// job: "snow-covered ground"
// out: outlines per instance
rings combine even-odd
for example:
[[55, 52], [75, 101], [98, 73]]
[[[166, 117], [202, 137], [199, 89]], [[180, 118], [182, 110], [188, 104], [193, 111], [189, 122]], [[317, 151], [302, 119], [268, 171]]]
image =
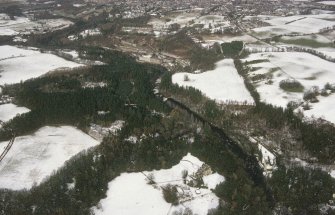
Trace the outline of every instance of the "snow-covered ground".
[[187, 12], [179, 11], [181, 12], [172, 13], [164, 17], [156, 18], [152, 18], [149, 22], [148, 24], [152, 25], [154, 30], [158, 31], [162, 29], [166, 29], [170, 26], [174, 24], [178, 24], [182, 28], [188, 26], [202, 25], [202, 29], [207, 29], [211, 31], [212, 33], [223, 30], [224, 28], [229, 27], [230, 27], [230, 23], [224, 16], [216, 15], [209, 15], [201, 16], [200, 14], [200, 10], [194, 10], [191, 12]]
[[292, 37], [288, 36], [284, 36], [280, 38], [285, 41], [303, 40], [307, 40], [314, 41], [320, 43], [327, 44], [331, 44], [332, 42], [332, 40], [331, 39], [317, 34], [312, 34], [314, 35], [297, 36]]
[[[254, 84], [261, 97], [261, 101], [272, 104], [276, 106], [286, 107], [289, 101], [303, 101], [303, 93], [316, 85], [321, 91], [327, 83], [335, 83], [335, 72], [333, 69], [335, 64], [315, 56], [307, 53], [289, 52], [285, 52], [279, 53], [275, 52], [271, 53], [260, 53], [252, 54], [244, 61], [261, 60], [266, 60], [270, 61], [248, 65], [255, 69], [249, 73], [250, 77], [257, 75], [266, 75], [269, 77], [254, 82]], [[324, 116], [328, 120], [335, 123], [334, 118], [333, 103], [334, 105], [334, 96], [332, 95], [326, 97], [318, 96], [319, 102], [311, 104], [312, 110], [307, 110], [303, 112], [308, 116], [313, 114], [316, 117]], [[279, 87], [280, 81], [287, 79], [296, 80], [304, 86], [304, 92], [291, 92], [285, 91]]]
[[335, 48], [320, 48], [316, 49], [316, 50], [321, 52], [327, 56], [331, 57], [335, 59]]
[[224, 16], [214, 15], [206, 15], [195, 19], [193, 25], [203, 25], [202, 29], [207, 29], [212, 33], [218, 32], [222, 32], [225, 28], [230, 27], [230, 23]]
[[17, 17], [16, 16], [14, 20], [12, 20], [5, 14], [0, 14], [0, 35], [13, 35], [24, 34], [39, 33], [43, 33], [46, 31], [52, 31], [62, 29], [68, 27], [73, 24], [72, 22], [64, 19], [52, 19], [42, 20], [32, 21], [28, 18], [24, 17]]
[[312, 35], [298, 36], [294, 36], [288, 37], [290, 36], [285, 36], [281, 37], [280, 43], [277, 44], [277, 46], [283, 47], [292, 45], [296, 47], [300, 47], [304, 48], [313, 49], [319, 52], [321, 52], [327, 56], [334, 58], [335, 58], [335, 49], [333, 45], [332, 37], [322, 35], [318, 34], [314, 34]]
[[335, 13], [328, 14], [324, 14], [310, 15], [300, 15], [283, 17], [269, 16], [256, 16], [263, 21], [268, 23], [272, 26], [258, 27], [251, 30], [256, 33], [260, 37], [267, 37], [276, 35], [291, 34], [296, 33], [301, 34], [305, 34], [318, 33], [322, 29], [334, 26], [334, 21], [330, 21], [331, 19], [335, 19]]
[[0, 105], [0, 121], [5, 122], [10, 120], [16, 116], [16, 115], [25, 113], [31, 111], [28, 108], [24, 107], [19, 107], [14, 104], [10, 103], [8, 104], [6, 104]]
[[125, 123], [125, 121], [121, 120], [116, 120], [116, 121], [111, 124], [111, 125], [107, 127], [103, 127], [103, 126], [91, 123], [90, 126], [88, 134], [98, 140], [102, 142], [103, 138], [109, 135], [117, 135], [120, 130], [124, 127]]
[[335, 5], [335, 1], [319, 1], [321, 2], [316, 2], [318, 3], [328, 5]]
[[51, 54], [43, 53], [36, 50], [19, 48], [12, 46], [5, 45], [7, 46], [0, 46], [0, 85], [16, 83], [27, 80], [31, 78], [38, 77], [50, 71], [63, 68], [72, 68], [81, 66], [83, 65], [72, 62]]
[[72, 55], [70, 56], [74, 59], [78, 59], [79, 57], [79, 53], [77, 51], [73, 50], [67, 50], [62, 52], [66, 53], [64, 54]]
[[262, 166], [264, 170], [263, 174], [269, 176], [271, 176], [273, 169], [276, 168], [276, 158], [274, 154], [270, 152], [270, 151], [260, 144], [258, 144], [258, 148], [262, 155], [262, 159], [260, 161]]
[[[307, 111], [304, 111], [304, 115], [308, 117], [321, 118], [329, 121], [335, 124], [335, 108], [334, 110], [335, 104], [335, 94], [332, 94], [327, 97], [318, 96], [319, 101], [318, 103], [314, 103], [310, 105], [311, 107], [311, 109]], [[335, 79], [332, 80], [335, 81]]]
[[207, 47], [211, 46], [215, 43], [220, 43], [236, 41], [242, 41], [246, 43], [252, 43], [257, 42], [257, 38], [256, 40], [255, 38], [245, 34], [241, 35], [232, 36], [226, 35], [222, 35], [210, 34], [212, 35], [208, 35], [202, 36], [203, 40], [202, 45], [203, 47]]
[[79, 35], [72, 35], [68, 36], [68, 39], [72, 41], [77, 40], [81, 38], [85, 38], [91, 36], [95, 36], [100, 35], [102, 34], [99, 28], [94, 28], [96, 29], [87, 29], [79, 33]]
[[[185, 73], [177, 73], [172, 76], [172, 82], [181, 86], [188, 87], [193, 87], [201, 91], [208, 97], [217, 101], [218, 102], [223, 103], [229, 101], [243, 102], [252, 103], [254, 102], [249, 92], [245, 87], [243, 78], [238, 74], [232, 59], [225, 59], [216, 63], [216, 69], [197, 74]], [[190, 80], [184, 80], [186, 75]]]
[[[24, 189], [30, 189], [35, 184], [39, 184], [54, 171], [61, 167], [69, 159], [81, 151], [97, 145], [100, 143], [76, 128], [69, 126], [54, 127], [44, 126], [32, 135], [22, 136], [16, 138], [12, 147], [6, 156], [0, 163], [0, 188], [6, 188], [15, 190]], [[0, 153], [7, 146], [8, 142], [0, 142]]]
[[[110, 182], [108, 186], [107, 197], [99, 202], [98, 206], [91, 208], [95, 215], [107, 215], [111, 214], [118, 215], [149, 214], [161, 215], [172, 214], [177, 211], [182, 211], [188, 208], [192, 210], [193, 214], [206, 215], [209, 209], [216, 208], [219, 203], [219, 199], [210, 189], [215, 188], [217, 184], [224, 182], [224, 177], [216, 173], [210, 173], [203, 177], [204, 184], [209, 188], [202, 188], [200, 189], [184, 184], [182, 177], [182, 171], [187, 169], [188, 173], [187, 180], [191, 180], [190, 176], [196, 173], [202, 167], [204, 163], [190, 154], [188, 154], [176, 165], [169, 169], [155, 170], [150, 172], [138, 173], [124, 173]], [[168, 184], [176, 185], [179, 195], [184, 196], [180, 200], [184, 202], [176, 206], [173, 206], [165, 201], [162, 192], [162, 187]], [[150, 185], [145, 175], [148, 175], [153, 174], [156, 184]]]
[[156, 29], [162, 29], [167, 28], [171, 25], [174, 24], [178, 24], [182, 27], [184, 27], [190, 25], [191, 21], [193, 21], [198, 15], [199, 17], [199, 12], [190, 13], [178, 12], [176, 13], [172, 13], [167, 16], [159, 18], [154, 18], [150, 20], [148, 24], [153, 25], [153, 28]]

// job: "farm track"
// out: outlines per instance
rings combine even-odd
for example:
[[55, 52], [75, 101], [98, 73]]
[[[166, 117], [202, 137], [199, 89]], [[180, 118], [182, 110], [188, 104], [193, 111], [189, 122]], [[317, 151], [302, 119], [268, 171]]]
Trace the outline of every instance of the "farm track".
[[11, 148], [14, 143], [15, 139], [15, 135], [9, 142], [8, 144], [0, 156], [0, 162], [3, 160]]

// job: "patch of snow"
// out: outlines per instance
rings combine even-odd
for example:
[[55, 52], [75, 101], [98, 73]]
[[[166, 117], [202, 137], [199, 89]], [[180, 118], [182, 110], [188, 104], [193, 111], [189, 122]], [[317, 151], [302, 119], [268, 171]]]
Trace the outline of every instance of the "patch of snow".
[[268, 150], [263, 146], [260, 144], [258, 144], [258, 147], [260, 151], [262, 154], [262, 163], [264, 164], [271, 165], [271, 166], [275, 165], [276, 161], [276, 159], [275, 155]]
[[73, 6], [78, 8], [86, 6], [86, 4], [73, 4]]
[[[304, 116], [312, 118], [312, 117], [317, 118], [322, 118], [335, 124], [335, 113], [334, 109], [335, 105], [335, 94], [332, 94], [326, 97], [320, 96], [318, 96], [318, 98], [319, 102], [315, 103], [311, 103], [309, 104], [311, 108], [310, 110], [305, 110], [304, 112]], [[335, 82], [335, 79], [333, 79], [334, 80]]]
[[[118, 215], [147, 214], [163, 215], [168, 214], [173, 214], [173, 212], [183, 211], [186, 208], [190, 208], [194, 214], [202, 215], [206, 215], [209, 209], [216, 208], [219, 203], [218, 197], [208, 189], [191, 187], [183, 183], [182, 172], [183, 170], [187, 170], [189, 176], [196, 173], [204, 163], [190, 154], [188, 154], [176, 165], [169, 169], [155, 170], [150, 172], [136, 173], [123, 173], [108, 184], [107, 198], [101, 200], [98, 205], [92, 208], [92, 212], [97, 215], [112, 214]], [[162, 187], [168, 184], [176, 185], [179, 195], [187, 196], [181, 205], [173, 206], [164, 200], [162, 192]], [[212, 189], [218, 184], [224, 181], [224, 177], [216, 173], [203, 177], [203, 179], [210, 189]], [[146, 175], [153, 174], [155, 183], [157, 184], [149, 185], [146, 176]]]
[[73, 24], [71, 21], [63, 19], [43, 19], [35, 21], [30, 20], [29, 18], [23, 17], [17, 17], [16, 16], [14, 20], [10, 20], [8, 16], [4, 14], [0, 14], [0, 35], [5, 35], [9, 36], [14, 35], [27, 35], [33, 33], [37, 34], [41, 34], [47, 32], [63, 29], [68, 27]]
[[[35, 184], [39, 184], [56, 170], [62, 166], [65, 162], [78, 153], [84, 150], [99, 144], [100, 143], [76, 128], [69, 126], [54, 127], [46, 126], [41, 128], [32, 135], [22, 136], [16, 138], [12, 147], [0, 164], [0, 187], [14, 190], [29, 189]], [[8, 142], [0, 142], [0, 147], [1, 151], [7, 146]]]
[[[220, 103], [231, 101], [254, 103], [253, 99], [248, 91], [245, 86], [243, 78], [239, 76], [235, 67], [232, 59], [227, 59], [220, 61], [216, 65], [216, 69], [197, 74], [185, 73], [177, 73], [172, 76], [172, 82], [180, 86], [187, 87], [193, 87], [201, 91], [208, 97], [215, 100]], [[188, 76], [189, 80], [185, 80], [185, 76]]]
[[103, 127], [103, 126], [91, 123], [90, 126], [89, 131], [89, 135], [100, 141], [102, 141], [103, 138], [109, 135], [117, 135], [117, 134], [123, 127], [125, 123], [126, 122], [122, 120], [118, 120], [114, 122], [108, 127]]
[[64, 68], [72, 68], [81, 66], [83, 65], [72, 62], [51, 54], [43, 53], [35, 50], [19, 48], [12, 46], [6, 46], [0, 46], [0, 68], [1, 74], [0, 81], [0, 85], [17, 83], [33, 78], [38, 77], [53, 70]]
[[28, 41], [28, 40], [23, 38], [19, 36], [17, 36], [13, 38], [13, 42], [23, 42], [24, 43]]
[[135, 136], [130, 136], [126, 139], [125, 140], [130, 142], [134, 144], [136, 144], [138, 142], [138, 138]]
[[[262, 53], [252, 54], [245, 60], [249, 62], [253, 60], [269, 60], [269, 62], [265, 62], [248, 65], [256, 69], [256, 70], [248, 74], [252, 76], [259, 74], [270, 74], [272, 83], [268, 83], [270, 80], [261, 80], [254, 83], [255, 86], [261, 97], [261, 101], [277, 106], [285, 108], [290, 101], [298, 102], [298, 103], [302, 102], [304, 93], [315, 86], [322, 90], [327, 83], [333, 84], [333, 80], [335, 83], [335, 74], [333, 70], [335, 64], [310, 54], [297, 52], [285, 52], [279, 53], [275, 52], [271, 53]], [[311, 110], [305, 110], [301, 109], [308, 118], [313, 116], [317, 118], [321, 117], [335, 124], [335, 117], [333, 109], [335, 102], [335, 94], [331, 94], [328, 96], [318, 96], [319, 103], [310, 103]], [[304, 92], [289, 92], [281, 89], [279, 85], [281, 81], [293, 79], [304, 85]], [[270, 72], [270, 69], [280, 68], [274, 72]]]
[[335, 5], [335, 1], [321, 1], [319, 2], [316, 3], [327, 5]]
[[6, 104], [0, 105], [0, 121], [5, 122], [9, 121], [10, 120], [16, 116], [20, 114], [26, 113], [30, 111], [28, 108], [24, 107], [18, 107], [17, 105], [10, 103], [8, 104]]
[[256, 16], [264, 21], [268, 23], [272, 26], [258, 27], [251, 30], [256, 33], [261, 37], [267, 37], [276, 35], [291, 34], [306, 34], [317, 33], [321, 30], [327, 28], [331, 28], [334, 26], [334, 22], [326, 19], [335, 19], [335, 14], [330, 14], [322, 13], [324, 14], [310, 15], [302, 15], [282, 17], [270, 16]]
[[205, 186], [206, 186], [210, 189], [215, 189], [217, 185], [225, 181], [225, 178], [221, 175], [217, 173], [212, 174], [207, 176], [204, 176], [203, 179]]
[[67, 54], [71, 55], [73, 59], [79, 58], [79, 53], [77, 51], [73, 50], [69, 51], [62, 51], [66, 54]]
[[302, 39], [309, 40], [313, 40], [320, 43], [332, 43], [332, 41], [328, 38], [320, 35], [314, 34], [312, 35], [296, 36], [292, 37], [288, 36], [285, 36], [281, 37], [281, 39], [290, 41], [291, 40], [298, 40]]
[[85, 82], [82, 87], [85, 88], [93, 88], [100, 87], [100, 88], [108, 86], [107, 85], [107, 83], [103, 82]]
[[331, 170], [330, 173], [331, 177], [334, 178], [335, 178], [335, 170]]
[[74, 177], [72, 180], [74, 181], [71, 183], [67, 183], [67, 186], [68, 190], [71, 190], [75, 188], [76, 181]]

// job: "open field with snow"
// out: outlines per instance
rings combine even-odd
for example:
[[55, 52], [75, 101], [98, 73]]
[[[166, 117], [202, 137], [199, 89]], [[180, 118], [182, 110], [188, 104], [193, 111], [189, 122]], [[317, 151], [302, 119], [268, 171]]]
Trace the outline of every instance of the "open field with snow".
[[245, 34], [241, 35], [232, 36], [226, 35], [213, 34], [210, 34], [206, 35], [202, 35], [203, 41], [205, 41], [201, 44], [205, 47], [210, 46], [217, 42], [221, 44], [222, 43], [236, 41], [242, 41], [246, 43], [252, 43], [257, 42], [257, 38], [256, 40], [255, 38]]
[[271, 25], [269, 26], [261, 27], [252, 29], [252, 33], [259, 37], [264, 38], [278, 35], [291, 34], [308, 34], [317, 33], [321, 30], [326, 28], [330, 28], [334, 26], [335, 13], [324, 13], [326, 14], [308, 15], [300, 15], [283, 17], [269, 16], [256, 16], [261, 20]]
[[333, 57], [331, 58], [335, 58], [335, 48], [318, 48], [317, 51], [319, 51], [323, 53], [328, 56]]
[[16, 116], [16, 115], [25, 113], [31, 111], [28, 108], [24, 107], [19, 107], [14, 104], [10, 103], [11, 104], [6, 104], [0, 105], [0, 121], [5, 122], [10, 120]]
[[285, 36], [280, 38], [280, 42], [286, 44], [300, 46], [309, 48], [313, 48], [332, 47], [333, 45], [333, 43], [331, 39], [321, 35], [315, 34], [311, 35], [299, 36], [289, 37], [291, 36]]
[[[172, 82], [180, 86], [187, 87], [193, 87], [201, 91], [208, 97], [220, 103], [223, 103], [228, 101], [232, 101], [252, 103], [254, 102], [253, 99], [248, 91], [245, 87], [243, 79], [237, 72], [235, 68], [234, 63], [232, 59], [227, 59], [220, 61], [216, 64], [216, 68], [214, 70], [203, 72], [198, 74], [184, 73], [177, 73], [172, 76]], [[186, 76], [190, 79], [185, 81], [185, 77]]]
[[221, 30], [226, 27], [230, 27], [230, 23], [224, 16], [216, 15], [209, 15], [201, 16], [200, 10], [194, 10], [191, 12], [185, 12], [183, 11], [173, 12], [165, 16], [152, 18], [149, 22], [148, 24], [152, 25], [155, 31], [158, 31], [164, 29], [168, 29], [170, 25], [176, 24], [180, 25], [181, 28], [188, 26], [201, 26], [202, 29], [206, 29], [210, 30], [211, 33], [217, 32]]
[[319, 1], [321, 2], [316, 2], [318, 3], [326, 5], [334, 5], [335, 7], [335, 1]]
[[[69, 159], [81, 151], [97, 145], [100, 143], [76, 128], [69, 126], [53, 127], [45, 126], [40, 129], [31, 135], [17, 137], [15, 140], [13, 145], [4, 159], [0, 162], [0, 188], [6, 188], [15, 190], [24, 189], [30, 189], [35, 184], [39, 184], [54, 171], [61, 167]], [[7, 146], [8, 142], [0, 142], [0, 153]]]
[[[313, 87], [317, 86], [320, 90], [324, 88], [327, 83], [331, 84], [335, 83], [335, 78], [334, 63], [329, 62], [307, 53], [287, 52], [280, 53], [262, 53], [252, 54], [245, 60], [249, 65], [252, 68], [249, 77], [254, 80], [254, 84], [261, 97], [261, 101], [285, 108], [290, 101], [302, 102], [303, 98], [304, 92], [308, 91]], [[326, 97], [318, 96], [320, 103], [310, 103], [312, 110], [305, 110], [304, 113], [310, 116], [312, 112], [317, 117], [325, 116], [326, 119], [330, 121], [334, 118], [330, 115], [334, 115], [332, 101], [333, 95]], [[280, 88], [280, 82], [284, 80], [296, 80], [303, 86], [303, 90], [300, 92], [293, 92], [286, 91]], [[258, 62], [254, 60], [263, 60]], [[257, 76], [262, 78], [258, 79]]]
[[[188, 173], [187, 180], [192, 180], [191, 176], [197, 173], [204, 163], [190, 154], [188, 154], [176, 165], [169, 169], [155, 170], [150, 172], [138, 173], [124, 173], [110, 182], [108, 186], [107, 197], [99, 202], [98, 206], [91, 208], [95, 215], [107, 215], [111, 214], [120, 215], [147, 214], [164, 215], [179, 211], [183, 211], [187, 208], [191, 209], [194, 214], [202, 215], [206, 215], [209, 209], [216, 208], [219, 203], [219, 198], [209, 189], [214, 189], [216, 185], [224, 181], [224, 177], [216, 173], [207, 174], [203, 177], [204, 185], [209, 188], [198, 188], [189, 186], [183, 183], [182, 171], [187, 169]], [[171, 205], [164, 200], [162, 189], [167, 184], [176, 185], [177, 187], [179, 198], [183, 203], [176, 206]], [[148, 184], [148, 181], [145, 175], [150, 175], [151, 173], [154, 177], [155, 184]]]
[[72, 22], [64, 19], [50, 19], [44, 20], [32, 21], [28, 18], [24, 17], [16, 17], [15, 20], [11, 20], [6, 14], [0, 14], [0, 35], [13, 35], [24, 34], [39, 33], [43, 33], [46, 31], [52, 31], [61, 29], [66, 28], [73, 24]]
[[0, 46], [0, 85], [17, 83], [33, 78], [38, 77], [53, 70], [64, 68], [72, 68], [82, 66], [82, 65], [64, 59], [54, 55], [40, 52], [36, 50], [27, 49], [19, 48], [12, 46]]
[[332, 94], [327, 97], [325, 97], [319, 96], [319, 101], [318, 103], [314, 103], [311, 105], [311, 109], [307, 111], [304, 111], [304, 115], [307, 117], [321, 118], [331, 122], [335, 124], [335, 109], [334, 111], [335, 103], [335, 94]]
[[167, 28], [169, 25], [174, 24], [178, 24], [182, 27], [184, 27], [190, 25], [190, 22], [200, 15], [200, 12], [202, 11], [196, 11], [195, 9], [195, 11], [187, 13], [184, 11], [175, 11], [168, 14], [164, 16], [152, 18], [149, 22], [148, 24], [152, 25], [154, 28], [155, 29]]
[[279, 42], [276, 43], [276, 46], [282, 47], [289, 46], [301, 47], [304, 48], [313, 49], [324, 54], [329, 57], [334, 58], [335, 58], [335, 46], [332, 40], [335, 35], [321, 34], [311, 34], [313, 35], [295, 36], [284, 36], [279, 39]]

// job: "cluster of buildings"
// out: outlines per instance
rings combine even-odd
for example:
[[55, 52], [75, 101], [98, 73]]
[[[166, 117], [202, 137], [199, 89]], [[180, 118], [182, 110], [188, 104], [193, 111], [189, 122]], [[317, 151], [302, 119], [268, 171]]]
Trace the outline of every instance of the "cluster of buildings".
[[179, 10], [187, 10], [200, 8], [203, 9], [202, 13], [207, 14], [212, 14], [223, 15], [234, 14], [234, 16], [247, 15], [271, 14], [272, 15], [292, 15], [306, 13], [312, 9], [335, 9], [335, 6], [320, 4], [316, 2], [310, 1], [280, 0], [202, 0], [185, 0], [181, 1], [177, 0], [128, 0], [124, 1], [114, 0], [85, 0], [86, 2], [91, 3], [103, 4], [116, 6], [120, 11], [123, 17], [130, 18], [134, 18], [146, 15], [159, 15], [167, 12]]

